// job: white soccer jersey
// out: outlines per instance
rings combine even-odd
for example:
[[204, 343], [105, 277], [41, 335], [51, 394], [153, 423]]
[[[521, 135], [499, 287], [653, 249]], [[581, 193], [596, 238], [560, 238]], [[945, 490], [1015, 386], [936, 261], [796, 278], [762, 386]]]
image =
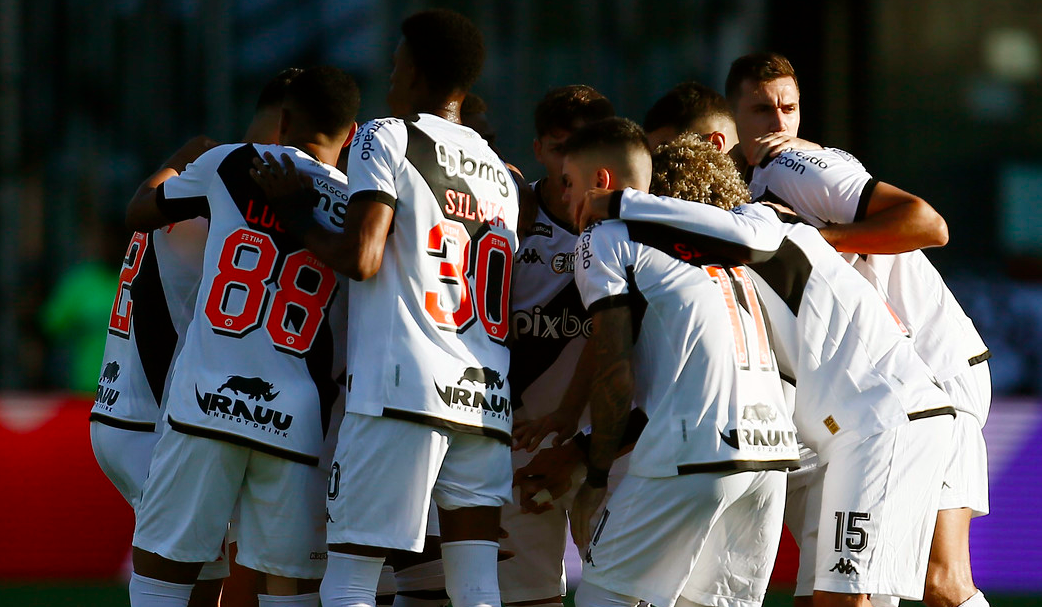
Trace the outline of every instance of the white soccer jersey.
[[308, 464], [317, 464], [328, 427], [331, 407], [339, 391], [334, 375], [342, 367], [346, 295], [337, 275], [281, 228], [261, 191], [248, 174], [254, 160], [267, 150], [277, 157], [288, 152], [299, 171], [312, 177], [315, 183], [315, 219], [324, 227], [336, 230], [344, 215], [347, 185], [345, 175], [296, 149], [270, 145], [221, 145], [203, 154], [182, 173], [159, 186], [156, 199], [162, 209], [184, 204], [211, 220], [205, 251], [203, 274], [185, 344], [174, 365], [168, 402], [168, 418], [173, 430], [244, 445], [290, 460]]
[[191, 318], [201, 273], [207, 226], [204, 218], [179, 223], [147, 233], [134, 233], [121, 269], [118, 290], [113, 304], [97, 393], [89, 420], [124, 429], [149, 432], [155, 430], [173, 362]]
[[605, 222], [581, 234], [577, 247], [576, 282], [590, 312], [621, 305], [630, 306], [636, 336], [632, 358], [636, 404], [646, 410], [649, 420], [631, 455], [629, 473], [636, 476], [663, 477], [695, 472], [796, 468], [799, 456], [791, 412], [784, 399], [765, 319], [749, 270], [712, 258], [683, 257], [674, 250], [676, 230], [649, 223]]
[[868, 437], [921, 416], [950, 411], [950, 401], [874, 289], [808, 224], [783, 223], [773, 211], [759, 204], [744, 205], [732, 212], [702, 204], [651, 195], [628, 189], [621, 196], [618, 215], [627, 220], [653, 219], [685, 230], [674, 246], [678, 255], [696, 256], [716, 252], [749, 263], [767, 309], [768, 322], [782, 373], [796, 379], [795, 419], [801, 440], [828, 462], [829, 446], [840, 436]]
[[540, 205], [529, 234], [521, 240], [515, 257], [511, 308], [513, 339], [509, 380], [513, 393], [521, 398], [514, 401], [514, 409], [519, 418], [534, 419], [555, 411], [574, 373], [579, 356], [593, 326], [574, 281], [574, 259], [577, 234], [569, 227], [558, 222], [548, 213], [539, 193], [538, 184], [532, 184]]
[[509, 296], [516, 238], [519, 193], [506, 167], [480, 136], [471, 129], [426, 113], [406, 119], [390, 118], [373, 120], [360, 127], [352, 143], [349, 157], [350, 197], [384, 202], [395, 209], [379, 271], [372, 278], [352, 285], [350, 297], [347, 412], [392, 417], [492, 436], [509, 443], [512, 417], [508, 379]]
[[[944, 382], [991, 357], [979, 334], [935, 268], [922, 252], [918, 250], [897, 255], [843, 255], [857, 270], [875, 286], [910, 333], [918, 353], [929, 364], [940, 382]], [[863, 219], [876, 182], [856, 158], [841, 150], [830, 148], [819, 151], [791, 151], [781, 154], [764, 167], [753, 169], [750, 189], [754, 199], [778, 202], [788, 206], [813, 226], [820, 227], [833, 223], [852, 223]], [[974, 415], [983, 426], [990, 408], [990, 400], [952, 398], [954, 407]]]

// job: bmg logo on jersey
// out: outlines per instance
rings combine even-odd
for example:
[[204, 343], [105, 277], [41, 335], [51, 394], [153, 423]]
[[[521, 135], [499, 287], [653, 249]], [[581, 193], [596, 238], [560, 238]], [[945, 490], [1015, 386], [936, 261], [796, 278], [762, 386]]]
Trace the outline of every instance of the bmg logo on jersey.
[[484, 161], [480, 161], [469, 156], [461, 149], [452, 150], [442, 142], [437, 142], [435, 145], [438, 164], [444, 169], [447, 176], [452, 177], [460, 176], [477, 177], [498, 184], [500, 194], [505, 197], [509, 195], [509, 190], [506, 172], [502, 168]]
[[[462, 370], [460, 378], [456, 382], [456, 386], [448, 385], [441, 387], [435, 379], [435, 387], [443, 403], [448, 407], [459, 410], [480, 410], [484, 416], [491, 416], [498, 419], [509, 419], [512, 410], [510, 402], [506, 396], [496, 393], [497, 390], [502, 390], [505, 384], [505, 376], [499, 371], [486, 367], [467, 367]], [[482, 387], [491, 394], [474, 388]], [[468, 387], [462, 386], [466, 382]]]
[[[239, 423], [273, 434], [286, 437], [293, 421], [293, 416], [260, 404], [261, 399], [268, 403], [278, 397], [279, 391], [273, 392], [274, 386], [260, 378], [247, 378], [233, 375], [215, 392], [206, 392], [201, 396], [197, 385], [195, 389], [197, 402], [202, 412], [206, 415]], [[251, 407], [244, 399], [230, 397], [220, 392], [229, 389], [237, 396], [241, 393], [249, 400], [255, 400], [259, 402]]]

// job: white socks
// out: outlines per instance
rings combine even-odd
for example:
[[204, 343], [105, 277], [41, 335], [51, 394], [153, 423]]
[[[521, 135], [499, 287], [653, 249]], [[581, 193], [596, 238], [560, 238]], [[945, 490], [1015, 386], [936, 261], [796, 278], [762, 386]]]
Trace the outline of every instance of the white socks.
[[446, 542], [441, 543], [442, 558], [444, 569], [446, 590], [454, 607], [501, 607], [498, 579], [498, 542], [475, 540], [466, 541]]
[[382, 557], [366, 557], [329, 551], [326, 572], [320, 587], [321, 600], [323, 607], [374, 607], [376, 591], [379, 581], [384, 560]]
[[194, 585], [195, 584], [178, 584], [141, 576], [132, 572], [129, 588], [130, 599], [132, 607], [187, 607]]
[[989, 603], [986, 599], [982, 591], [978, 590], [975, 594], [965, 601], [958, 607], [990, 607]]
[[319, 607], [319, 593], [310, 593], [308, 594], [283, 596], [262, 594], [258, 594], [258, 603], [259, 607]]

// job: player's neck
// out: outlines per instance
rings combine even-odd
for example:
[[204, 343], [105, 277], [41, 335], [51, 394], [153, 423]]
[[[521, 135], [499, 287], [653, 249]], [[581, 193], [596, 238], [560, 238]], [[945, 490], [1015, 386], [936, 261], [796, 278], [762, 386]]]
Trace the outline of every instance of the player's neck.
[[319, 161], [325, 164], [335, 166], [339, 156], [339, 148], [334, 148], [329, 145], [314, 141], [298, 141], [294, 142], [286, 141], [284, 144], [298, 149]]
[[570, 215], [568, 206], [562, 200], [563, 188], [560, 183], [554, 184], [552, 179], [544, 178], [539, 181], [539, 195], [547, 212], [559, 225], [574, 228], [572, 219]]
[[454, 93], [446, 97], [429, 97], [416, 104], [415, 108], [417, 113], [425, 113], [437, 116], [456, 124], [462, 124], [460, 109], [466, 93]]

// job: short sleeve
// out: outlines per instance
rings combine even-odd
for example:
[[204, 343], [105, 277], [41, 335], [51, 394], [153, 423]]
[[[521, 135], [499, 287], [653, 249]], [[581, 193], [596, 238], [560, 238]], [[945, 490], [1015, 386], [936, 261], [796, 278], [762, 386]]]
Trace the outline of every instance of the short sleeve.
[[241, 144], [216, 146], [201, 155], [193, 162], [188, 164], [180, 174], [167, 180], [156, 188], [156, 204], [161, 214], [173, 222], [177, 222], [202, 216], [209, 217], [208, 193], [220, 162], [233, 150], [242, 146]]
[[591, 314], [601, 309], [628, 304], [629, 288], [627, 266], [632, 265], [632, 247], [625, 224], [616, 220], [592, 226], [582, 233], [577, 241], [575, 256], [575, 280], [584, 304]]
[[820, 152], [789, 151], [781, 155], [765, 169], [759, 170], [753, 180], [762, 186], [763, 192], [757, 194], [757, 199], [786, 204], [792, 208], [796, 213], [816, 227], [836, 223], [850, 223], [863, 219], [876, 181], [855, 157], [841, 150], [831, 148]]
[[357, 197], [384, 203], [393, 209], [396, 205], [398, 197], [395, 179], [404, 160], [407, 143], [407, 136], [404, 124], [400, 119], [378, 119], [367, 122], [359, 128], [351, 145], [348, 163], [349, 203]]

